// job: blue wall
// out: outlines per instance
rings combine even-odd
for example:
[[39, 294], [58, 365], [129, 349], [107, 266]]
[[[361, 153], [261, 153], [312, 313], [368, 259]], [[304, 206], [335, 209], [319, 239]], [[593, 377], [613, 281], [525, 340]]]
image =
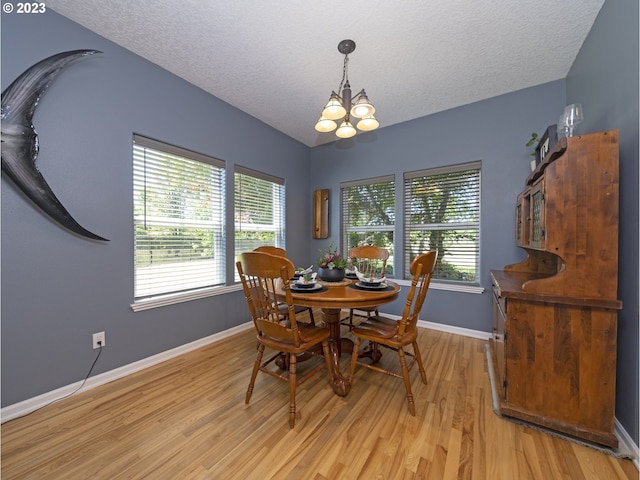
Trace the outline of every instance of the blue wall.
[[639, 233], [638, 229], [639, 207], [638, 181], [639, 149], [639, 29], [638, 25], [639, 9], [637, 0], [606, 1], [567, 78], [567, 103], [581, 102], [585, 113], [585, 119], [578, 132], [588, 132], [619, 128], [620, 140], [620, 211], [619, 234], [619, 297], [624, 303], [618, 319], [618, 348], [616, 416], [638, 445], [638, 424], [639, 387], [638, 383], [639, 315], [638, 310], [639, 296], [638, 270], [639, 262]]
[[[307, 260], [307, 243], [311, 227], [307, 213], [310, 204], [307, 167], [310, 149], [173, 75], [49, 10], [43, 15], [2, 15], [2, 90], [29, 66], [53, 54], [74, 49], [96, 49], [104, 52], [66, 68], [43, 97], [33, 120], [40, 137], [40, 154], [37, 163], [56, 194], [81, 225], [111, 240], [105, 244], [74, 236], [34, 208], [2, 174], [2, 406], [10, 405], [83, 379], [96, 354], [91, 345], [91, 333], [105, 330], [107, 345], [93, 373], [107, 371], [249, 321], [246, 303], [240, 292], [134, 313], [130, 307], [133, 299], [132, 137], [135, 132], [227, 161], [229, 202], [233, 191], [233, 168], [235, 163], [287, 178], [287, 224], [298, 228], [288, 228], [289, 254], [294, 259]], [[228, 209], [227, 231], [233, 231], [232, 209]], [[232, 280], [234, 264], [231, 255], [227, 268]]]

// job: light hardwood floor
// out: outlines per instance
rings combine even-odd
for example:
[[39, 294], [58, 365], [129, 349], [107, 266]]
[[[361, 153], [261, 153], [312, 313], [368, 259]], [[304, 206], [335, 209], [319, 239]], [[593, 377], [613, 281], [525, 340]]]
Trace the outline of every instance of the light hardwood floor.
[[[638, 472], [630, 460], [623, 460], [497, 417], [492, 410], [484, 341], [431, 330], [421, 330], [419, 339], [429, 383], [423, 386], [416, 368], [411, 371], [416, 403], [416, 417], [409, 416], [402, 381], [364, 369], [357, 369], [353, 387], [348, 397], [337, 397], [328, 385], [324, 371], [299, 388], [297, 397], [298, 417], [293, 431], [288, 428], [288, 384], [259, 374], [250, 405], [243, 403], [255, 351], [254, 332], [250, 330], [116, 381], [87, 391], [2, 426], [2, 479], [306, 479], [485, 479], [489, 480], [616, 479], [638, 479]], [[392, 352], [384, 352], [383, 362], [394, 360]], [[341, 360], [346, 372], [348, 356]]]

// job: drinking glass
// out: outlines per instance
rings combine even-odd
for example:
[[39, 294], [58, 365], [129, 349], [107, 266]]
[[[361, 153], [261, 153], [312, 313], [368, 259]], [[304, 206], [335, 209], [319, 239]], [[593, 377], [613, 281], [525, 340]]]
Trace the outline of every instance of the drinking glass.
[[567, 122], [567, 116], [564, 111], [560, 116], [557, 123], [557, 138], [559, 139], [565, 137], [569, 136], [568, 135], [569, 128]]
[[583, 111], [582, 107], [580, 103], [577, 103], [565, 106], [564, 115], [566, 118], [566, 124], [568, 128], [567, 136], [572, 137], [574, 134], [574, 130], [578, 124], [583, 121]]

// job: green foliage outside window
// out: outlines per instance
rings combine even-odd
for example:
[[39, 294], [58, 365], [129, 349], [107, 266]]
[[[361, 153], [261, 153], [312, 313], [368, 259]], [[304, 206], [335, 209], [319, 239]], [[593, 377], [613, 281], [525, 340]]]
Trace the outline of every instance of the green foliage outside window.
[[453, 167], [448, 171], [405, 177], [405, 254], [406, 262], [404, 275], [408, 277], [408, 269], [411, 261], [420, 254], [429, 250], [438, 249], [438, 260], [434, 274], [434, 279], [459, 282], [476, 283], [478, 279], [480, 206], [480, 174], [479, 165], [472, 168], [458, 170]]
[[345, 256], [350, 248], [365, 245], [373, 245], [385, 248], [389, 251], [390, 255], [387, 265], [385, 275], [389, 277], [393, 275], [394, 263], [394, 256], [395, 194], [395, 182], [390, 177], [384, 177], [342, 186], [342, 214], [343, 236], [343, 251]]

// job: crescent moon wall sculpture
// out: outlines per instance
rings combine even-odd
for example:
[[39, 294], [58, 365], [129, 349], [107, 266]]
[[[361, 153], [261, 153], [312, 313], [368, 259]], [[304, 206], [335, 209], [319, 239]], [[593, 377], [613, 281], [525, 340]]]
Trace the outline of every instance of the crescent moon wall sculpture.
[[63, 69], [74, 62], [100, 52], [95, 50], [77, 50], [57, 54], [42, 60], [25, 71], [1, 94], [1, 140], [2, 144], [1, 161], [1, 169], [26, 196], [51, 218], [64, 227], [77, 234], [90, 239], [104, 241], [108, 240], [87, 230], [76, 221], [58, 199], [36, 166], [36, 160], [39, 151], [38, 136], [32, 123], [33, 116], [40, 99], [52, 82]]

